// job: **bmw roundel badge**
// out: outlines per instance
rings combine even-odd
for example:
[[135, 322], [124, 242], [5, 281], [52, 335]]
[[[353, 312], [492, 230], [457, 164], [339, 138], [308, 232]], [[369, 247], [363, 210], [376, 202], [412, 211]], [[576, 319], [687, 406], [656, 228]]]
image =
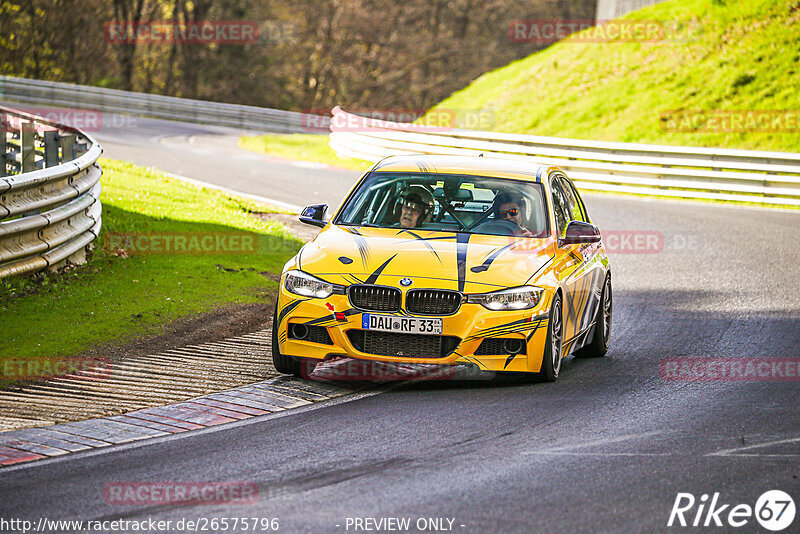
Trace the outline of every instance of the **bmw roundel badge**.
[[409, 286], [412, 284], [412, 280], [411, 279], [406, 277], [400, 280], [400, 284], [405, 287]]

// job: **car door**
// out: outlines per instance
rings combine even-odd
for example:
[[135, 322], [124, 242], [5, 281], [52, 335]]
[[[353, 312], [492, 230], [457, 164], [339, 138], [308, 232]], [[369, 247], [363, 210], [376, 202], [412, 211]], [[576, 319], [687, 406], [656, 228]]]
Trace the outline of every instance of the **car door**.
[[554, 261], [554, 269], [556, 277], [560, 281], [564, 293], [563, 297], [562, 312], [564, 327], [564, 339], [568, 340], [575, 336], [578, 323], [575, 312], [578, 295], [575, 294], [577, 288], [574, 275], [584, 259], [578, 254], [578, 245], [562, 245], [561, 240], [565, 235], [566, 229], [571, 219], [568, 203], [559, 179], [560, 174], [553, 173], [550, 177], [550, 192], [555, 221], [555, 228], [558, 239]]
[[[571, 295], [570, 307], [564, 309], [565, 325], [565, 340], [577, 335], [589, 327], [596, 314], [602, 288], [604, 269], [602, 262], [598, 258], [600, 243], [584, 243], [565, 246], [576, 261], [575, 267], [565, 281]], [[567, 211], [568, 224], [573, 221], [591, 222], [582, 200], [573, 184], [565, 175], [560, 173], [555, 176], [555, 185], [561, 194]]]

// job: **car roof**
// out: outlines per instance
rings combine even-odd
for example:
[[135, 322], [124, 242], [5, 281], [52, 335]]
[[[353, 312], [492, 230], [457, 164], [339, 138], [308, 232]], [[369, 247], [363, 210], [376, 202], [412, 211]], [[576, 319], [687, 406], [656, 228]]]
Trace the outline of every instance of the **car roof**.
[[373, 172], [418, 172], [486, 176], [517, 179], [538, 182], [542, 176], [547, 176], [548, 171], [557, 167], [533, 162], [528, 162], [490, 157], [466, 156], [431, 155], [413, 155], [391, 156], [382, 160], [374, 167]]

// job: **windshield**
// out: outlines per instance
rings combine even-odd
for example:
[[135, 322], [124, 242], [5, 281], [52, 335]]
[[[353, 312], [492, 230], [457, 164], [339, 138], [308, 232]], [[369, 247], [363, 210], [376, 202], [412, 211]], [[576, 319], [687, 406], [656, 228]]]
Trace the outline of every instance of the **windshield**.
[[548, 237], [549, 231], [542, 184], [501, 178], [449, 174], [373, 172], [365, 178], [343, 207], [335, 223], [346, 225], [462, 232], [491, 235], [515, 235], [527, 237]]

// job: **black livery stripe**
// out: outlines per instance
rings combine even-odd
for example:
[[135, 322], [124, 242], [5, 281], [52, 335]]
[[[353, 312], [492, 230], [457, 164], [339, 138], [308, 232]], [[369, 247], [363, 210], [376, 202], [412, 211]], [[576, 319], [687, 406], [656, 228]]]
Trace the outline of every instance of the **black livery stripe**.
[[380, 267], [369, 276], [365, 282], [367, 284], [375, 284], [380, 275], [383, 271], [388, 265], [397, 255], [397, 253], [384, 262]]
[[463, 233], [459, 233], [456, 235], [457, 243], [457, 255], [458, 289], [459, 292], [463, 292], [466, 280], [466, 263], [468, 247], [468, 244], [471, 234]]
[[477, 337], [485, 337], [486, 333], [497, 329], [519, 325], [520, 325], [530, 321], [526, 318], [521, 318], [523, 319], [519, 319], [493, 327], [481, 330], [478, 331], [475, 335], [470, 337], [476, 338]]
[[478, 366], [480, 368], [487, 369], [489, 368], [485, 365], [479, 360], [473, 356], [469, 355], [460, 355], [460, 357], [467, 361], [467, 362], [472, 363]]
[[503, 368], [506, 369], [511, 362], [518, 354], [510, 354], [508, 358], [506, 360]]
[[473, 267], [470, 271], [477, 273], [486, 271], [491, 265], [496, 258], [504, 252], [508, 250], [521, 241], [515, 241], [495, 251], [486, 259], [482, 265]]
[[[319, 318], [308, 321], [302, 324], [309, 326], [315, 325], [320, 326], [332, 326], [340, 322], [335, 318], [335, 314], [330, 315], [324, 316]], [[351, 308], [344, 311], [345, 316], [348, 317], [352, 315], [361, 314], [361, 311]]]
[[471, 340], [489, 337], [500, 337], [504, 335], [518, 333], [525, 333], [531, 331], [535, 332], [540, 328], [546, 325], [548, 323], [540, 323], [530, 323], [529, 325], [522, 327], [510, 327], [505, 329], [493, 331], [481, 336], [471, 336], [465, 340]]
[[280, 310], [277, 319], [279, 324], [282, 322], [284, 317], [301, 303], [310, 299], [296, 299], [285, 306]]
[[534, 280], [542, 270], [546, 267], [553, 261], [556, 256], [552, 254], [547, 261], [543, 263], [541, 267], [526, 281], [526, 285], [530, 284], [532, 280]]
[[580, 322], [579, 329], [588, 328], [595, 314], [593, 313], [596, 309], [595, 302], [599, 303], [599, 296], [595, 292], [595, 288], [598, 287], [599, 277], [602, 274], [600, 269], [595, 269], [592, 273], [589, 286], [586, 290], [587, 295], [582, 317]]
[[[423, 238], [414, 232], [405, 228], [398, 233], [403, 233], [405, 232], [413, 236], [417, 240], [421, 240], [424, 244], [429, 250], [435, 256], [441, 265], [441, 259], [438, 254], [432, 246], [428, 243], [426, 239]], [[412, 240], [407, 240], [410, 241]]]
[[592, 289], [595, 285], [595, 279], [598, 277], [596, 271], [591, 277], [587, 276], [581, 277], [573, 292], [580, 295], [579, 299], [574, 302], [570, 302], [568, 308], [569, 316], [572, 320], [576, 330], [579, 332], [586, 328], [587, 313], [591, 310], [590, 302], [593, 295]]
[[548, 325], [548, 317], [544, 317], [530, 321], [524, 319], [518, 320], [507, 324], [479, 331], [475, 334], [466, 338], [465, 341], [488, 337], [496, 337], [503, 334], [526, 332], [532, 330], [535, 332], [538, 328]]
[[366, 240], [362, 235], [356, 228], [348, 227], [343, 227], [344, 230], [354, 236], [354, 240], [359, 251], [362, 262], [364, 270], [369, 262], [370, 251], [368, 244]]
[[431, 173], [435, 171], [434, 167], [430, 166], [423, 160], [414, 160], [415, 165], [416, 164], [420, 171], [427, 173]]
[[[452, 240], [456, 239], [456, 236], [443, 236], [427, 237], [417, 236], [415, 240], [409, 239], [402, 242], [412, 242], [416, 240], [426, 241], [439, 240]], [[399, 234], [405, 232], [411, 232], [408, 230], [403, 230], [397, 233]]]

